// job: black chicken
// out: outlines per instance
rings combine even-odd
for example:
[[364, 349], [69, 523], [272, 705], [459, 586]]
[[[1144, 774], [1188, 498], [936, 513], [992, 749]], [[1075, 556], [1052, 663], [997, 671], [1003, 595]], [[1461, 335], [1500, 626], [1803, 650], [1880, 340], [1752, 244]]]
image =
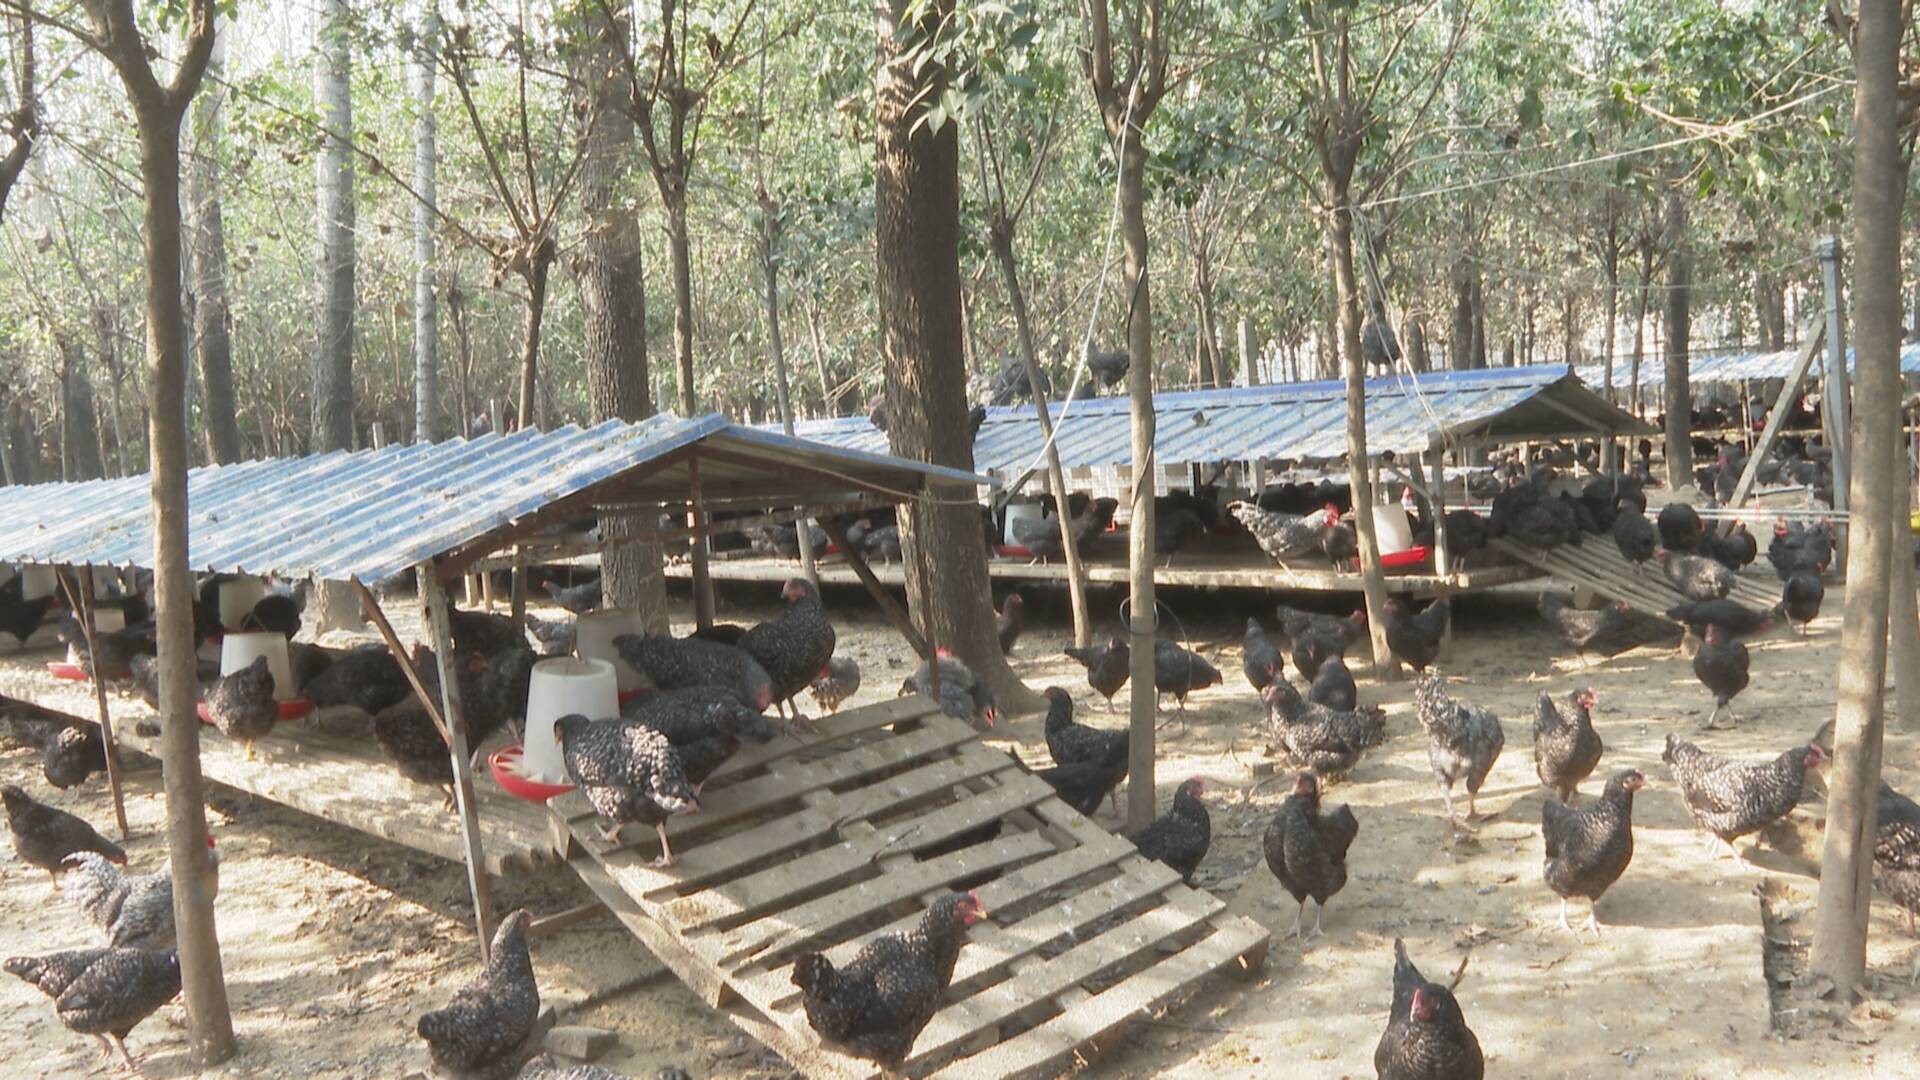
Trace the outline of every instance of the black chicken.
[[1915, 913], [1920, 910], [1920, 807], [1911, 799], [1895, 791], [1883, 780], [1879, 792], [1876, 837], [1874, 852], [1876, 880], [1882, 890], [1906, 912], [1910, 933], [1916, 933]]
[[1490, 535], [1509, 537], [1520, 544], [1540, 550], [1549, 550], [1564, 544], [1581, 544], [1581, 533], [1570, 503], [1551, 496], [1543, 485], [1529, 481], [1511, 487], [1495, 496], [1490, 506], [1488, 522]]
[[1803, 636], [1811, 622], [1819, 615], [1824, 599], [1824, 583], [1817, 573], [1800, 571], [1794, 573], [1784, 581], [1780, 609]]
[[1578, 810], [1547, 799], [1542, 805], [1542, 831], [1545, 842], [1544, 881], [1561, 898], [1560, 925], [1571, 932], [1566, 913], [1568, 898], [1580, 897], [1590, 900], [1590, 914], [1586, 927], [1600, 935], [1596, 902], [1629, 866], [1633, 852], [1631, 820], [1634, 793], [1645, 786], [1645, 778], [1639, 770], [1627, 769], [1610, 776], [1599, 799]]
[[1345, 651], [1348, 646], [1348, 639], [1339, 631], [1329, 631], [1319, 627], [1312, 627], [1293, 637], [1290, 652], [1295, 666], [1302, 676], [1308, 679], [1316, 679], [1324, 666], [1335, 661], [1344, 662]]
[[1562, 803], [1571, 804], [1577, 801], [1579, 784], [1596, 768], [1604, 749], [1603, 741], [1592, 725], [1591, 710], [1597, 706], [1597, 693], [1589, 687], [1569, 695], [1567, 710], [1563, 713], [1544, 690], [1538, 694], [1533, 732], [1536, 771], [1542, 783], [1554, 790]]
[[1311, 633], [1324, 634], [1340, 638], [1343, 643], [1340, 650], [1364, 640], [1367, 632], [1367, 619], [1365, 607], [1357, 608], [1350, 616], [1342, 617], [1301, 610], [1282, 603], [1275, 608], [1284, 635], [1291, 641]]
[[1386, 637], [1391, 653], [1422, 674], [1437, 659], [1450, 617], [1450, 601], [1442, 596], [1417, 614], [1411, 613], [1406, 603], [1397, 598], [1389, 599], [1384, 607], [1387, 620]]
[[3, 968], [52, 998], [61, 1024], [74, 1032], [94, 1036], [108, 1057], [117, 1048], [128, 1071], [138, 1071], [137, 1061], [129, 1052], [124, 1041], [132, 1029], [180, 993], [181, 975], [177, 953], [128, 948], [103, 948], [60, 952], [41, 957], [14, 957], [6, 960]]
[[82, 819], [65, 811], [35, 801], [20, 787], [10, 784], [0, 788], [16, 852], [22, 861], [49, 872], [50, 880], [57, 881], [57, 874], [64, 860], [70, 855], [81, 852], [94, 852], [121, 866], [128, 862], [125, 851], [103, 837]]
[[556, 729], [567, 770], [600, 818], [602, 837], [616, 842], [621, 823], [637, 822], [654, 827], [661, 845], [661, 855], [649, 865], [660, 867], [671, 866], [673, 857], [664, 825], [670, 816], [697, 811], [700, 804], [685, 775], [679, 754], [662, 734], [642, 724], [625, 721], [593, 721], [575, 714], [558, 719]]
[[302, 613], [299, 603], [293, 596], [280, 593], [271, 593], [257, 602], [251, 612], [242, 619], [242, 630], [279, 633], [290, 641], [297, 635], [302, 623]]
[[461, 988], [444, 1008], [423, 1014], [417, 1022], [417, 1034], [426, 1041], [435, 1068], [448, 1075], [479, 1080], [500, 1080], [517, 1075], [526, 1056], [533, 1050], [530, 1044], [540, 1009], [540, 997], [526, 938], [532, 916], [523, 908], [507, 916], [496, 931], [485, 967], [474, 980]]
[[1620, 639], [1628, 624], [1628, 604], [1624, 601], [1617, 601], [1600, 609], [1588, 610], [1576, 608], [1554, 593], [1543, 591], [1538, 596], [1537, 607], [1542, 617], [1557, 630], [1562, 638], [1578, 652], [1583, 654], [1590, 650], [1608, 654], [1620, 644]]
[[1750, 654], [1746, 645], [1714, 624], [1708, 624], [1703, 643], [1693, 658], [1693, 669], [1697, 679], [1715, 695], [1715, 707], [1705, 726], [1710, 729], [1717, 726], [1721, 712], [1725, 710], [1736, 724], [1739, 718], [1731, 712], [1730, 703], [1749, 684]]
[[1703, 532], [1697, 552], [1701, 556], [1713, 558], [1735, 572], [1754, 561], [1757, 556], [1757, 544], [1743, 522], [1736, 522], [1732, 531], [1724, 537], [1711, 529]]
[[1035, 771], [1035, 775], [1052, 787], [1061, 800], [1084, 816], [1094, 817], [1102, 802], [1114, 796], [1118, 784], [1128, 772], [1125, 752], [1118, 752], [1110, 761], [1090, 761], [1059, 765]]
[[51, 595], [31, 601], [15, 600], [0, 600], [0, 631], [12, 636], [18, 645], [24, 647], [27, 641], [43, 624], [47, 613], [54, 603]]
[[1156, 705], [1160, 694], [1169, 692], [1175, 696], [1180, 711], [1184, 713], [1186, 697], [1191, 693], [1224, 682], [1221, 673], [1210, 663], [1198, 654], [1166, 639], [1156, 639], [1154, 656]]
[[462, 655], [477, 653], [488, 657], [507, 650], [529, 648], [524, 629], [507, 616], [486, 612], [470, 612], [450, 607], [448, 613], [449, 625], [456, 652]]
[[1458, 508], [1448, 511], [1444, 518], [1445, 536], [1449, 557], [1456, 560], [1468, 554], [1485, 548], [1488, 541], [1488, 529], [1485, 520], [1475, 511], [1464, 508]]
[[1250, 617], [1247, 621], [1243, 645], [1243, 672], [1251, 687], [1257, 691], [1263, 691], [1273, 680], [1281, 675], [1284, 665], [1279, 652], [1267, 638], [1264, 630], [1257, 619]]
[[791, 699], [807, 688], [832, 657], [837, 637], [814, 586], [803, 577], [787, 580], [781, 594], [785, 607], [777, 616], [753, 626], [742, 638], [739, 645], [769, 677], [771, 700], [785, 716]]
[[1833, 549], [1832, 527], [1824, 521], [1810, 527], [1777, 519], [1767, 553], [1769, 561], [1783, 582], [1800, 573], [1822, 574], [1831, 561]]
[[824, 1042], [897, 1074], [917, 1037], [936, 1011], [952, 979], [954, 967], [970, 926], [985, 917], [986, 911], [976, 892], [946, 894], [931, 905], [915, 930], [883, 935], [868, 942], [844, 968], [837, 968], [820, 952], [801, 953], [793, 966], [791, 980], [800, 991], [809, 1023]]
[[1343, 710], [1305, 701], [1290, 683], [1283, 679], [1273, 682], [1262, 695], [1275, 736], [1292, 760], [1321, 776], [1342, 776], [1349, 772], [1366, 750], [1384, 744], [1386, 737], [1384, 710], [1377, 707], [1362, 711]]
[[1497, 717], [1488, 710], [1456, 701], [1445, 692], [1439, 676], [1423, 675], [1416, 681], [1415, 700], [1417, 717], [1427, 736], [1430, 764], [1441, 786], [1450, 822], [1456, 820], [1452, 791], [1455, 783], [1464, 780], [1469, 796], [1468, 822], [1476, 818], [1477, 793], [1504, 747], [1504, 731]]
[[99, 727], [88, 723], [65, 723], [54, 726], [45, 733], [41, 746], [41, 764], [44, 777], [54, 787], [65, 790], [79, 785], [96, 772], [105, 772], [107, 767], [105, 747]]
[[543, 587], [555, 604], [576, 615], [588, 613], [597, 610], [604, 602], [604, 581], [597, 575], [590, 580], [569, 586], [552, 580], [543, 581]]
[[856, 661], [849, 657], [836, 656], [829, 660], [809, 685], [810, 692], [819, 706], [829, 713], [837, 713], [839, 705], [859, 691], [861, 684], [861, 671]]
[[1346, 855], [1358, 831], [1357, 819], [1346, 804], [1324, 814], [1320, 808], [1320, 789], [1317, 777], [1309, 771], [1297, 775], [1293, 790], [1271, 821], [1263, 837], [1263, 851], [1270, 870], [1299, 905], [1293, 932], [1296, 938], [1303, 936], [1304, 906], [1310, 896], [1316, 904], [1316, 922], [1311, 935], [1321, 936], [1325, 902], [1344, 887], [1347, 879]]
[[1331, 657], [1324, 662], [1314, 678], [1307, 695], [1308, 702], [1339, 710], [1354, 710], [1357, 705], [1357, 686], [1343, 659], [1339, 657]]
[[1094, 349], [1090, 340], [1085, 348], [1085, 364], [1091, 375], [1100, 385], [1110, 388], [1116, 386], [1126, 378], [1130, 365], [1130, 353], [1126, 351], [1102, 351]]
[[1652, 558], [1658, 547], [1658, 535], [1652, 523], [1647, 520], [1641, 510], [1635, 509], [1629, 500], [1622, 498], [1617, 505], [1611, 531], [1620, 554], [1632, 564], [1643, 564]]
[[1752, 764], [1727, 761], [1669, 733], [1661, 759], [1669, 765], [1689, 813], [1698, 827], [1717, 838], [1737, 863], [1741, 861], [1731, 842], [1785, 817], [1799, 803], [1807, 769], [1816, 769], [1826, 762], [1826, 753], [1817, 742], [1791, 748], [1768, 763]]
[[[459, 669], [460, 700], [469, 748], [477, 756], [482, 745], [513, 716], [523, 715], [526, 701], [526, 681], [530, 679], [531, 653], [520, 648], [487, 660], [473, 654]], [[410, 694], [373, 715], [372, 730], [377, 746], [392, 759], [401, 775], [415, 782], [441, 787], [447, 809], [454, 807], [452, 763], [447, 746], [417, 696]], [[415, 648], [415, 664], [437, 708], [440, 701], [440, 673], [432, 655], [423, 648]]]
[[1064, 649], [1064, 654], [1080, 663], [1086, 670], [1089, 686], [1106, 699], [1110, 712], [1114, 711], [1112, 698], [1128, 681], [1130, 674], [1130, 648], [1123, 638], [1116, 636], [1103, 645], [1093, 645], [1082, 648], [1070, 646]]
[[[661, 690], [701, 685], [720, 685], [735, 693], [742, 703], [757, 711], [765, 711], [773, 702], [773, 685], [768, 671], [742, 648], [694, 638], [678, 639], [661, 635], [621, 635], [612, 641], [621, 659]], [[831, 655], [831, 650], [806, 671], [810, 682]]]
[[69, 654], [89, 678], [97, 677], [109, 682], [121, 682], [133, 679], [132, 662], [135, 657], [154, 654], [157, 649], [153, 626], [131, 627], [116, 631], [96, 631], [91, 647], [77, 619], [70, 616], [59, 625], [58, 639], [69, 647]]
[[[1070, 694], [1062, 687], [1049, 687], [1043, 692], [1048, 705], [1044, 723], [1044, 733], [1049, 752], [1058, 766], [1090, 764], [1100, 767], [1102, 776], [1118, 771], [1113, 783], [1126, 774], [1129, 760], [1130, 733], [1127, 729], [1103, 730], [1077, 723], [1073, 718], [1074, 707]], [[1109, 783], [1107, 790], [1112, 791], [1113, 785]]]
[[[353, 706], [373, 715], [414, 693], [398, 663], [384, 644], [374, 643], [359, 646], [338, 657], [323, 671], [303, 685], [301, 694], [319, 707]], [[433, 667], [434, 661], [431, 651], [418, 650], [415, 661], [426, 660], [425, 667]]]
[[1741, 636], [1763, 632], [1772, 626], [1772, 617], [1770, 613], [1756, 611], [1728, 598], [1686, 601], [1669, 608], [1665, 613], [1668, 618], [1685, 625], [1695, 636], [1704, 637], [1708, 625], [1718, 625], [1731, 636]]
[[996, 632], [1003, 655], [1011, 655], [1014, 647], [1024, 630], [1024, 599], [1020, 593], [1012, 592], [1007, 595], [996, 618]]
[[1175, 555], [1191, 540], [1204, 534], [1208, 531], [1205, 523], [1194, 510], [1184, 507], [1178, 507], [1163, 515], [1157, 515], [1154, 524], [1154, 550], [1156, 555], [1165, 557], [1165, 566], [1171, 566]]
[[1177, 787], [1170, 809], [1141, 829], [1126, 836], [1146, 858], [1161, 862], [1178, 872], [1184, 881], [1191, 883], [1192, 876], [1209, 849], [1211, 833], [1209, 814], [1201, 798], [1204, 794], [1204, 782], [1198, 778], [1190, 778]]
[[1377, 1080], [1485, 1080], [1484, 1057], [1477, 1038], [1467, 1024], [1451, 988], [1427, 981], [1410, 960], [1402, 939], [1396, 938], [1392, 1004], [1387, 1027], [1376, 1047], [1374, 1057]]
[[1697, 546], [1703, 529], [1701, 518], [1691, 505], [1680, 502], [1663, 505], [1655, 519], [1662, 547], [1675, 552], [1693, 551]]
[[215, 726], [230, 739], [245, 742], [247, 760], [254, 760], [254, 741], [271, 733], [280, 718], [279, 703], [274, 699], [275, 681], [266, 656], [261, 655], [245, 668], [218, 679], [207, 692], [206, 703], [209, 717]]

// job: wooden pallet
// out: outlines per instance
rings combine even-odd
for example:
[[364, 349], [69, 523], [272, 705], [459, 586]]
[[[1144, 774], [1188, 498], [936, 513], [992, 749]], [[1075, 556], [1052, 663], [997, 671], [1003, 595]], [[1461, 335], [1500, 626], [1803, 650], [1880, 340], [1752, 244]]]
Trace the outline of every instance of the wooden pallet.
[[[1687, 599], [1670, 584], [1657, 564], [1650, 562], [1636, 568], [1621, 555], [1611, 536], [1590, 536], [1580, 547], [1561, 546], [1544, 552], [1503, 538], [1490, 541], [1491, 546], [1516, 559], [1521, 560], [1564, 582], [1586, 588], [1603, 596], [1627, 602], [1631, 608], [1664, 620], [1667, 610]], [[1736, 576], [1729, 598], [1757, 611], [1770, 611], [1780, 602], [1780, 593], [1770, 572], [1764, 577], [1751, 566]]]
[[920, 696], [824, 717], [815, 735], [744, 749], [706, 784], [700, 813], [672, 819], [668, 831], [677, 862], [665, 870], [647, 866], [659, 847], [652, 830], [628, 825], [617, 843], [604, 841], [585, 798], [571, 793], [550, 803], [556, 824], [575, 844], [570, 864], [619, 919], [695, 992], [808, 1076], [876, 1076], [873, 1066], [822, 1046], [806, 1020], [790, 967], [802, 952], [818, 951], [843, 964], [875, 935], [914, 926], [928, 901], [953, 888], [978, 888], [989, 918], [972, 929], [945, 1005], [922, 1033], [906, 1066], [912, 1074], [974, 1078], [1056, 1076], [1133, 1017], [1164, 1007], [1217, 970], [1255, 971], [1264, 961], [1269, 933], [1252, 920], [1224, 915], [1224, 904], [1058, 801], [1048, 786]]

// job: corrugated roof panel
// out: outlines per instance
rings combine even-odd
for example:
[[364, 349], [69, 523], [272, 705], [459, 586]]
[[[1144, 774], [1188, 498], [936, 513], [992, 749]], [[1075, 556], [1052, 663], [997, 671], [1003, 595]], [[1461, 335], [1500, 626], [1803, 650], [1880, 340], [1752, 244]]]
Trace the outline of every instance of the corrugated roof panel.
[[[1690, 383], [1734, 382], [1789, 377], [1800, 352], [1798, 348], [1784, 350], [1761, 352], [1741, 352], [1693, 356], [1689, 362]], [[1656, 354], [1643, 357], [1640, 374], [1640, 383], [1643, 393], [1664, 383], [1664, 359]], [[1907, 375], [1920, 375], [1920, 343], [1903, 345], [1900, 352], [1901, 372]], [[1581, 365], [1576, 373], [1590, 385], [1598, 386], [1604, 383], [1604, 365]], [[1615, 390], [1624, 390], [1628, 384], [1628, 367], [1617, 360], [1614, 366]], [[1823, 353], [1814, 360], [1812, 374], [1817, 377], [1824, 369], [1825, 357]], [[1849, 347], [1847, 354], [1848, 371], [1854, 370], [1854, 351]]]

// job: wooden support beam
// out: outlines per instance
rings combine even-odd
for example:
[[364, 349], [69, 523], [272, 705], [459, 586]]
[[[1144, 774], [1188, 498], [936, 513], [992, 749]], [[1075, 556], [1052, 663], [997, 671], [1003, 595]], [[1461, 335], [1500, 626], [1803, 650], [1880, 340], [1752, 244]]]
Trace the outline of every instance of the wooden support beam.
[[[710, 629], [715, 623], [715, 594], [709, 566], [709, 549], [704, 539], [695, 539], [690, 546], [690, 558], [692, 569], [692, 589], [697, 625], [700, 630]], [[696, 454], [687, 461], [688, 487], [690, 504], [687, 520], [689, 529], [699, 531], [706, 523], [699, 466], [700, 458]]]
[[454, 778], [455, 799], [462, 830], [465, 860], [474, 908], [474, 916], [483, 962], [489, 958], [494, 921], [491, 887], [482, 849], [458, 676], [461, 661], [455, 654], [449, 616], [450, 602], [434, 564], [423, 561], [416, 570], [421, 601], [425, 605], [438, 659], [443, 714], [446, 719], [449, 749]]
[[[95, 665], [92, 682], [107, 767], [107, 773], [118, 831], [123, 842], [129, 838], [129, 827], [126, 814], [120, 764], [104, 681]], [[56, 576], [80, 625], [90, 661], [98, 656], [95, 620], [94, 585], [91, 565], [80, 568], [78, 586], [63, 568], [55, 567]]]
[[908, 642], [915, 652], [925, 660], [932, 660], [932, 652], [925, 638], [914, 625], [907, 612], [901, 607], [875, 575], [856, 546], [848, 541], [844, 528], [834, 519], [823, 519], [821, 523], [828, 536], [842, 551], [849, 567], [874, 599], [889, 620]]
[[[1824, 321], [1818, 316], [1808, 320], [1802, 332], [1803, 344], [1789, 375], [1783, 383], [1781, 392], [1769, 414], [1761, 435], [1754, 444], [1729, 502], [1731, 507], [1740, 507], [1752, 492], [1760, 465], [1769, 453], [1789, 411], [1800, 396], [1800, 390], [1815, 357], [1819, 354], [1824, 333]], [[1730, 520], [1722, 526], [1723, 535], [1731, 532], [1732, 524]]]
[[406, 648], [399, 640], [376, 597], [356, 576], [348, 579], [358, 597], [364, 613], [380, 634], [444, 743], [451, 747], [453, 740], [433, 694], [428, 691]]

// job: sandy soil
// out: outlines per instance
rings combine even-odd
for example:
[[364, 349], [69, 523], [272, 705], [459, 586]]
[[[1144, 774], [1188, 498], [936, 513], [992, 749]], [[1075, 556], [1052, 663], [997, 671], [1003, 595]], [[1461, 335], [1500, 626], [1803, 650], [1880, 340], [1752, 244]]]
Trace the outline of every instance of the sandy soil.
[[[1667, 638], [1590, 665], [1570, 656], [1532, 614], [1531, 593], [1478, 597], [1458, 603], [1457, 636], [1445, 669], [1457, 694], [1496, 710], [1508, 742], [1480, 804], [1497, 815], [1470, 838], [1447, 830], [1405, 684], [1362, 683], [1362, 699], [1387, 705], [1392, 739], [1327, 796], [1353, 806], [1361, 824], [1347, 888], [1329, 905], [1325, 937], [1301, 946], [1285, 936], [1295, 912], [1262, 861], [1259, 839], [1286, 786], [1258, 783], [1260, 706], [1239, 674], [1239, 637], [1246, 615], [1271, 611], [1252, 596], [1175, 594], [1180, 630], [1228, 674], [1226, 685], [1193, 697], [1188, 722], [1161, 731], [1160, 796], [1188, 775], [1208, 777], [1216, 840], [1197, 882], [1277, 932], [1267, 971], [1251, 984], [1225, 980], [1188, 1007], [1136, 1024], [1095, 1061], [1096, 1076], [1371, 1077], [1371, 1052], [1387, 1013], [1392, 937], [1399, 933], [1430, 978], [1468, 964], [1458, 995], [1498, 1077], [1909, 1076], [1917, 1040], [1904, 1011], [1920, 1002], [1906, 980], [1920, 954], [1897, 909], [1877, 903], [1873, 923], [1874, 1004], [1833, 1018], [1796, 1005], [1782, 1036], [1770, 1024], [1758, 885], [1771, 880], [1784, 979], [1811, 932], [1812, 868], [1788, 829], [1768, 838], [1753, 873], [1705, 856], [1658, 754], [1666, 731], [1681, 731], [1716, 752], [1760, 758], [1806, 738], [1833, 712], [1839, 590], [1806, 642], [1781, 634], [1754, 642], [1754, 685], [1735, 703], [1744, 720], [1737, 730], [1694, 734], [1711, 703]], [[223, 789], [211, 815], [225, 861], [218, 913], [241, 1055], [199, 1075], [187, 1063], [180, 1005], [134, 1032], [149, 1076], [389, 1078], [427, 1066], [412, 1023], [471, 975], [475, 964], [462, 869]], [[1606, 938], [1579, 942], [1557, 929], [1557, 899], [1540, 883], [1539, 790], [1531, 761], [1533, 695], [1591, 684], [1602, 697], [1596, 720], [1609, 748], [1601, 769], [1639, 766], [1651, 781], [1636, 803], [1636, 861], [1599, 907]], [[637, 1077], [671, 1064], [711, 1077], [783, 1076], [790, 1071], [701, 1005], [611, 920], [600, 919], [535, 940], [542, 991], [568, 1021], [619, 1029], [622, 1043], [602, 1064]], [[87, 1040], [64, 1031], [38, 992], [10, 978], [0, 985], [19, 1077], [113, 1075]], [[10, 859], [0, 883], [0, 956], [91, 944], [90, 931], [37, 873]], [[1058, 650], [1065, 622], [1058, 599], [1036, 594], [1015, 664], [1034, 686], [1067, 685], [1091, 723], [1116, 723]], [[844, 645], [867, 673], [859, 704], [887, 698], [909, 668], [909, 652], [852, 593], [830, 593]], [[137, 774], [129, 804], [135, 870], [160, 862], [158, 772]], [[500, 885], [499, 902], [549, 913], [586, 900], [580, 887], [558, 874]], [[112, 820], [103, 782], [50, 798], [98, 824]], [[1894, 734], [1886, 755], [1894, 784], [1920, 790], [1912, 736]], [[18, 749], [0, 755], [0, 779], [47, 793], [32, 754]], [[1008, 721], [1002, 732], [1031, 761], [1045, 761], [1038, 715]], [[1099, 626], [1113, 625], [1114, 595], [1095, 593]], [[731, 603], [723, 618], [753, 617]]]

